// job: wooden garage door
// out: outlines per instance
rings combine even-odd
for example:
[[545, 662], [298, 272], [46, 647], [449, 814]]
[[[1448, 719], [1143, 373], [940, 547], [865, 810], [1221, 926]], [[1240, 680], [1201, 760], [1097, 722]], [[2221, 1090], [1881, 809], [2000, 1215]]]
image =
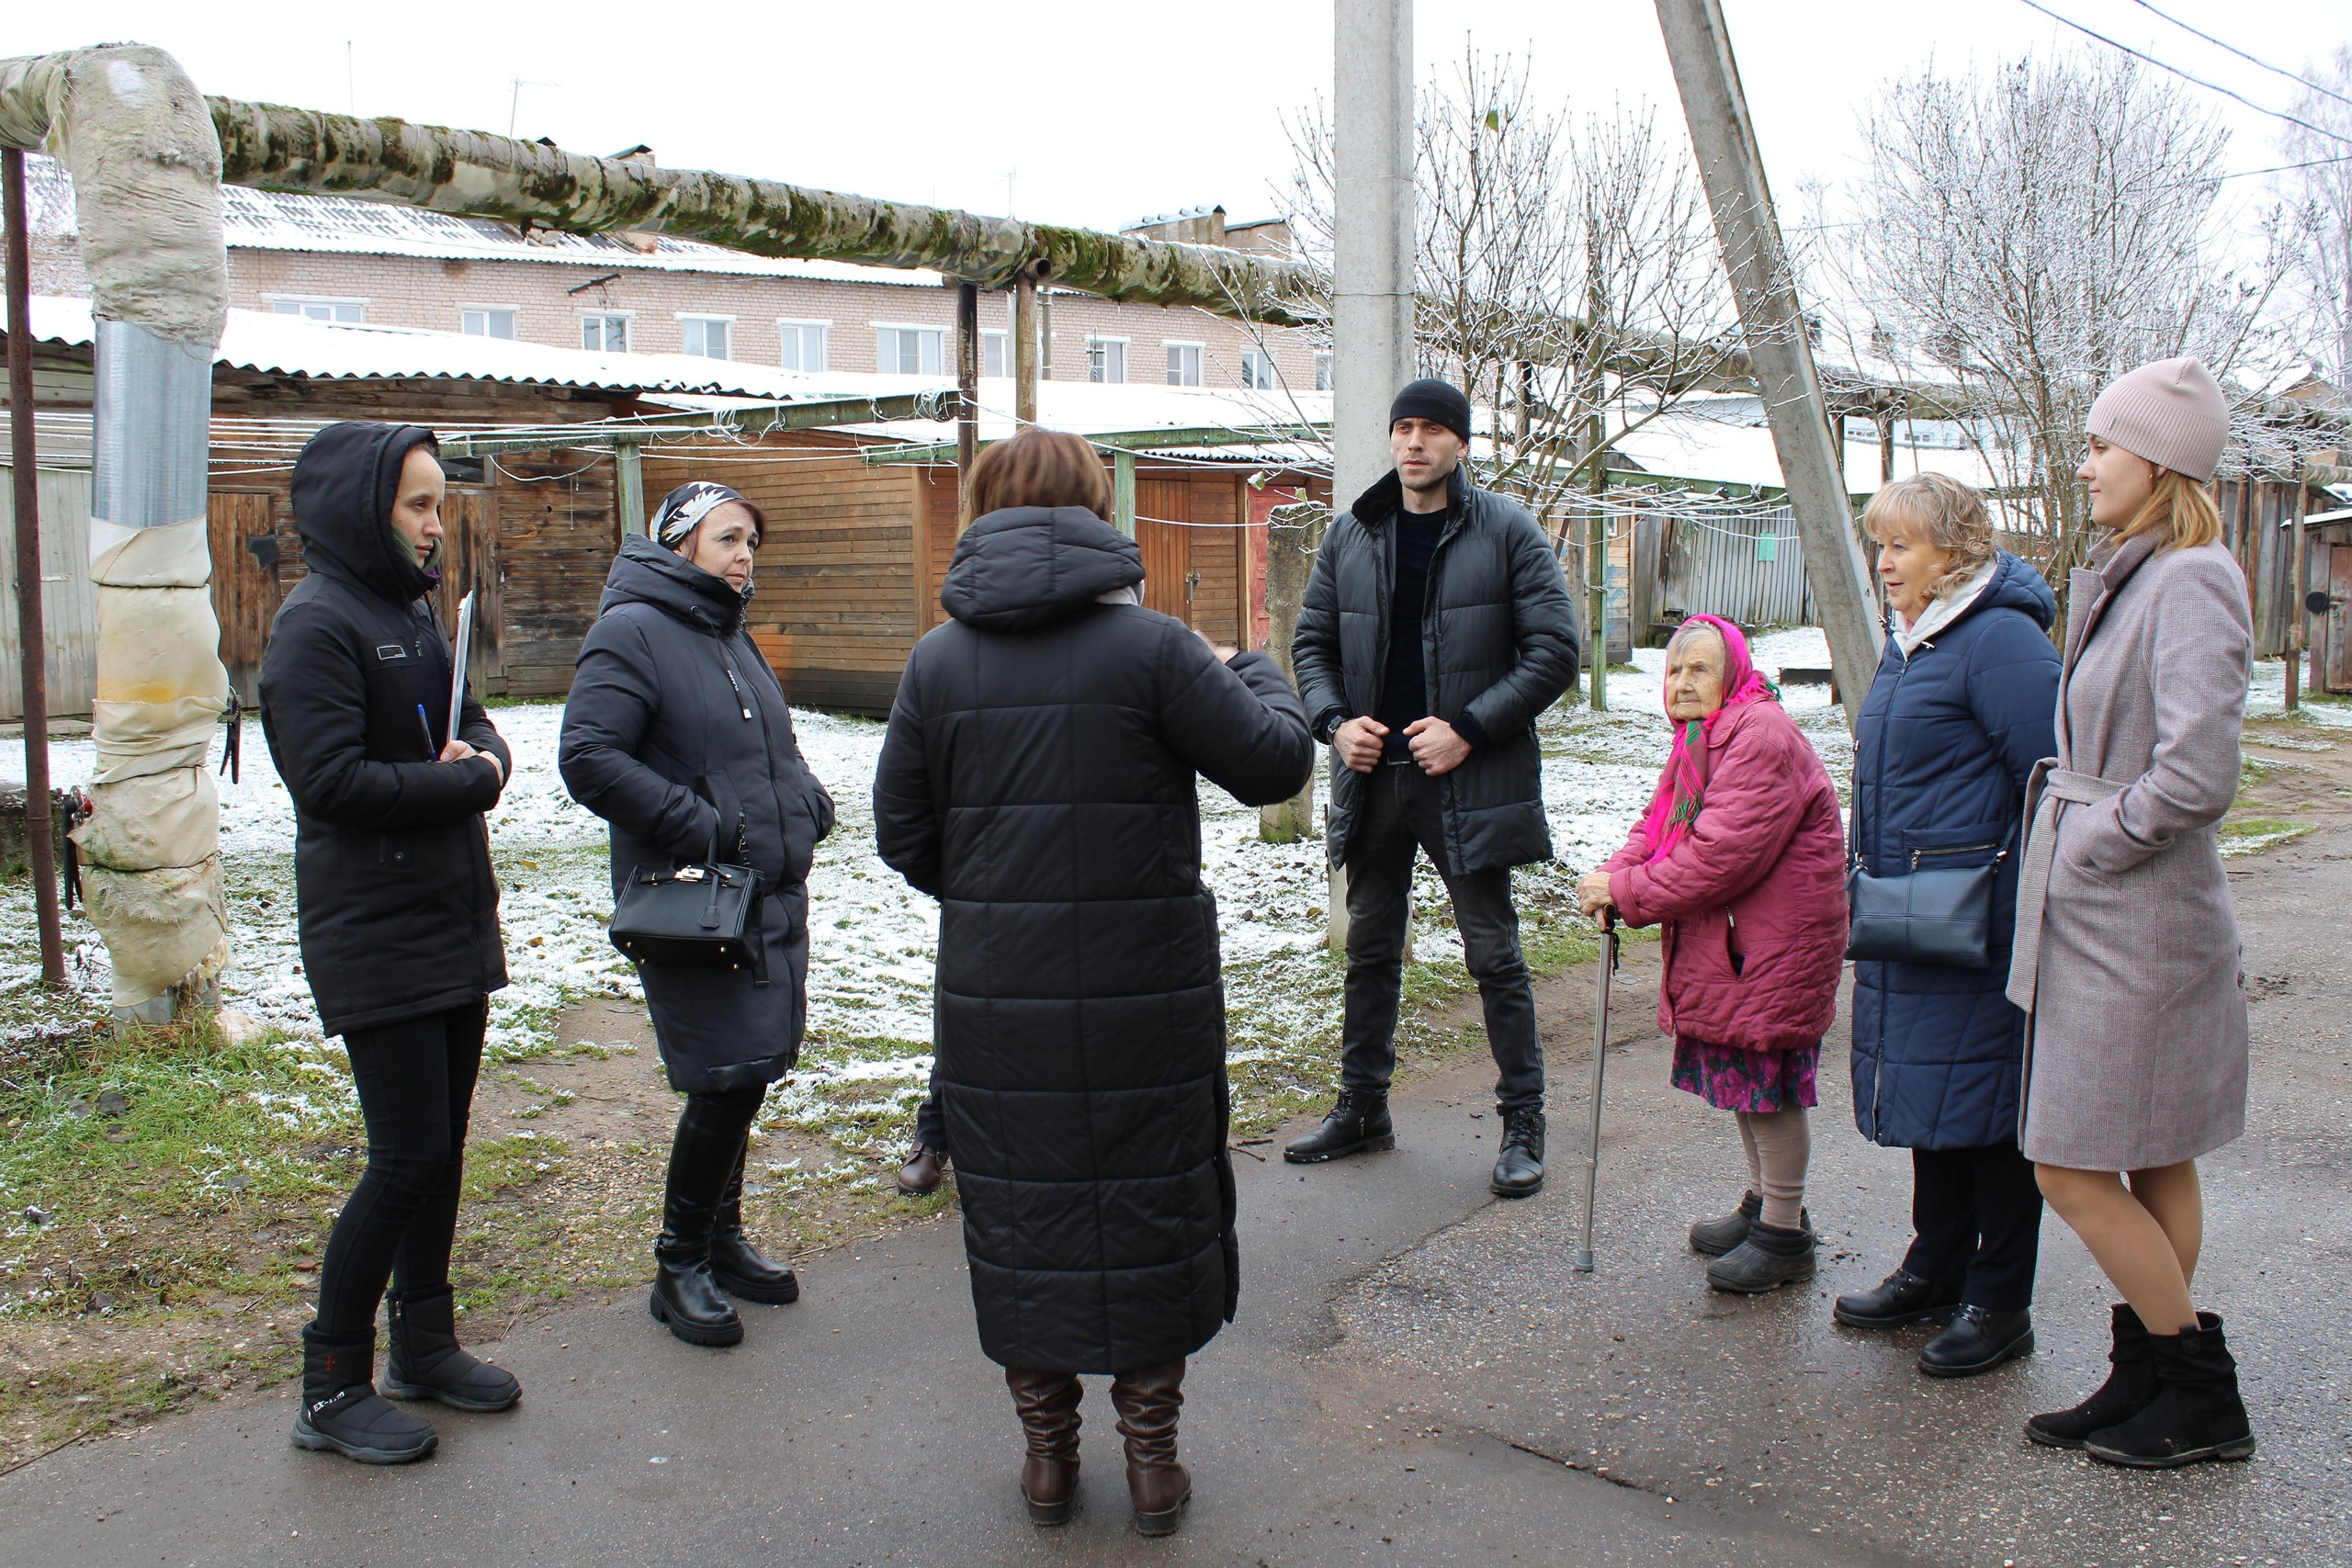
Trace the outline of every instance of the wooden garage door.
[[492, 491], [452, 488], [446, 494], [443, 511], [445, 536], [442, 556], [442, 579], [435, 607], [448, 634], [455, 637], [460, 601], [467, 592], [476, 592], [475, 631], [469, 669], [469, 683], [477, 697], [503, 690], [503, 574], [498, 550], [497, 498]]
[[242, 701], [255, 702], [258, 671], [271, 625], [282, 596], [277, 577], [279, 542], [274, 527], [273, 497], [268, 491], [213, 491], [208, 499], [208, 536], [211, 559], [210, 597], [220, 632], [219, 655]]
[[1197, 579], [1191, 567], [1191, 484], [1185, 480], [1138, 479], [1136, 486], [1136, 536], [1146, 571], [1145, 605], [1193, 624]]

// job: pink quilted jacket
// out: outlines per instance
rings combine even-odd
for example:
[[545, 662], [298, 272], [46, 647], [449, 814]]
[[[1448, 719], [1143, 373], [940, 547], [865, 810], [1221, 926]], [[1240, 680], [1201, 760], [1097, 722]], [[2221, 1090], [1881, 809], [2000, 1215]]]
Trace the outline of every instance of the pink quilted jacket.
[[1704, 806], [1683, 839], [1665, 859], [1646, 864], [1650, 843], [1639, 824], [1605, 867], [1620, 918], [1636, 928], [1663, 921], [1664, 967], [1657, 1024], [1667, 1034], [1758, 1051], [1793, 1048], [1818, 1043], [1834, 1018], [1848, 931], [1843, 824], [1833, 785], [1808, 741], [1775, 701], [1758, 700], [1725, 712], [1703, 747]]

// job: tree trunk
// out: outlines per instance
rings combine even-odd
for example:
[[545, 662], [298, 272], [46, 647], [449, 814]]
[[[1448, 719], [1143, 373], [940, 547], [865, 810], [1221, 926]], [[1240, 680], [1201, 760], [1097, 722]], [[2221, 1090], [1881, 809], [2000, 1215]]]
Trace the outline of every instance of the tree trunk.
[[[1267, 650], [1296, 686], [1291, 651], [1305, 592], [1329, 515], [1319, 510], [1309, 519], [1299, 522], [1269, 521], [1265, 588], [1269, 626]], [[1312, 774], [1305, 787], [1292, 799], [1261, 807], [1261, 840], [1283, 844], [1313, 836], [1314, 784]]]

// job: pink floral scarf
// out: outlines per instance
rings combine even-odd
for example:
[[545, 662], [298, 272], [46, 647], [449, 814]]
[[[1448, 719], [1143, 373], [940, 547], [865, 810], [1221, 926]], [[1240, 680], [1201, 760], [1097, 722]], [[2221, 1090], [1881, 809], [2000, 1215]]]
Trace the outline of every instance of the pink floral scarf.
[[1647, 863], [1665, 858], [1688, 832], [1703, 804], [1703, 777], [1697, 759], [1716, 723], [1735, 707], [1759, 700], [1777, 699], [1777, 691], [1754, 667], [1745, 637], [1736, 625], [1712, 615], [1691, 615], [1684, 624], [1703, 623], [1718, 630], [1727, 653], [1724, 686], [1726, 694], [1721, 707], [1702, 720], [1694, 720], [1677, 726], [1673, 746], [1642, 826], [1650, 846]]

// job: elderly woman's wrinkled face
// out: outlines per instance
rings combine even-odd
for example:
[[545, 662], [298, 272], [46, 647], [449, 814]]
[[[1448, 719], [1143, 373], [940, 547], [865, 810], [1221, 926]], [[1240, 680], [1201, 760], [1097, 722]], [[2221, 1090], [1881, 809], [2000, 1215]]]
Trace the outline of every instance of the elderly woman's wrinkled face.
[[1722, 636], [1710, 626], [1678, 640], [1668, 650], [1665, 702], [1669, 717], [1678, 723], [1704, 718], [1723, 706], [1727, 657]]
[[1952, 570], [1953, 553], [1937, 547], [1920, 528], [1905, 525], [1887, 528], [1880, 541], [1879, 574], [1885, 587], [1889, 607], [1908, 625], [1921, 616], [1929, 604], [1928, 590]]

